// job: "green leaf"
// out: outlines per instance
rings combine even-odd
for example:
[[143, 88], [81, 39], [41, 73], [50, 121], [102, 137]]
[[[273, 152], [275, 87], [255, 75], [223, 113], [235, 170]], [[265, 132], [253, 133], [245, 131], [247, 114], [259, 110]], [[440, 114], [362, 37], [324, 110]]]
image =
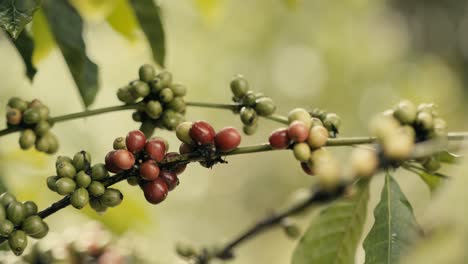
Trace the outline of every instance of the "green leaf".
[[118, 0], [114, 9], [107, 18], [107, 21], [112, 28], [117, 32], [130, 41], [136, 41], [136, 31], [138, 27], [138, 23], [132, 10], [127, 0]]
[[370, 264], [374, 263], [383, 264], [397, 263], [403, 253], [408, 247], [412, 239], [416, 238], [418, 233], [418, 226], [415, 219], [411, 205], [401, 190], [398, 184], [388, 172], [385, 177], [385, 183], [381, 195], [381, 199], [374, 211], [375, 223], [367, 236], [363, 244], [366, 254], [365, 264]]
[[27, 24], [31, 22], [34, 12], [40, 7], [41, 1], [39, 0], [0, 0], [0, 26], [10, 33], [11, 36], [16, 40]]
[[32, 34], [34, 41], [35, 46], [32, 60], [33, 64], [37, 66], [40, 61], [48, 56], [52, 50], [55, 46], [55, 42], [49, 28], [44, 12], [40, 8], [36, 13], [33, 19], [31, 28]]
[[86, 107], [92, 104], [96, 96], [98, 89], [98, 66], [88, 58], [86, 54], [86, 46], [82, 36], [83, 32], [83, 23], [82, 19], [76, 10], [65, 0], [56, 0], [54, 1], [48, 1], [44, 3], [44, 11], [48, 21], [50, 29], [53, 35], [55, 40], [61, 51], [80, 93], [83, 102]]
[[23, 31], [18, 37], [16, 40], [12, 38], [11, 39], [12, 42], [22, 58], [26, 68], [26, 72], [25, 73], [28, 78], [32, 81], [37, 71], [32, 62], [33, 50], [34, 52], [35, 45], [33, 40], [26, 31]]
[[150, 45], [152, 52], [154, 60], [160, 65], [164, 67], [165, 55], [165, 35], [160, 15], [161, 12], [159, 7], [155, 4], [153, 0], [130, 0], [132, 6], [138, 21]]
[[319, 215], [312, 222], [293, 253], [292, 264], [306, 264], [315, 263], [326, 264], [330, 263], [337, 264], [345, 264], [354, 263], [355, 256], [355, 252], [359, 242], [365, 221], [367, 210], [367, 204], [369, 197], [369, 182], [366, 180], [358, 183], [356, 192], [351, 198], [344, 198], [336, 201], [329, 206], [323, 209]]
[[420, 177], [427, 185], [430, 189], [432, 191], [434, 191], [444, 182], [442, 177], [432, 174], [422, 171], [421, 172], [417, 172], [417, 173]]
[[443, 151], [436, 154], [436, 156], [437, 160], [444, 163], [454, 164], [459, 163], [462, 158], [462, 156], [447, 151]]

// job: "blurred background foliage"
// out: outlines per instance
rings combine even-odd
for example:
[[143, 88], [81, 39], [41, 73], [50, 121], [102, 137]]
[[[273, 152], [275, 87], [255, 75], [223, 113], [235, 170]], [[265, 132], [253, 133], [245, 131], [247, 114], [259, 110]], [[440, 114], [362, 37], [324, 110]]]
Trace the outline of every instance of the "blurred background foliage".
[[[367, 135], [367, 123], [374, 113], [388, 109], [402, 97], [418, 102], [436, 102], [451, 131], [466, 130], [468, 125], [465, 121], [468, 68], [468, 5], [462, 1], [346, 0], [342, 1], [268, 0], [247, 1], [221, 0], [180, 0], [176, 1], [160, 1], [167, 42], [167, 68], [174, 73], [175, 79], [189, 87], [188, 101], [229, 102], [228, 84], [233, 75], [241, 73], [246, 76], [254, 90], [270, 95], [279, 105], [278, 113], [284, 114], [296, 106], [323, 108], [338, 113], [343, 119], [342, 136]], [[86, 210], [82, 212], [70, 208], [48, 219], [53, 231], [59, 233], [71, 227], [83, 226], [92, 219], [100, 221], [111, 231], [123, 237], [137, 237], [136, 242], [144, 245], [142, 252], [153, 263], [184, 263], [176, 257], [173, 248], [176, 241], [192, 241], [196, 246], [225, 241], [273, 209], [283, 206], [294, 197], [297, 189], [314, 183], [314, 179], [304, 176], [294, 158], [287, 151], [229, 157], [229, 165], [218, 165], [210, 171], [193, 163], [182, 177], [180, 186], [162, 205], [152, 206], [144, 202], [140, 190], [121, 184], [125, 197], [123, 205], [102, 215]], [[152, 63], [151, 53], [126, 0], [73, 0], [73, 4], [86, 19], [85, 33], [88, 55], [99, 66], [101, 89], [92, 108], [119, 104], [115, 95], [118, 87], [137, 77], [137, 68], [144, 63]], [[31, 28], [36, 45], [33, 62], [40, 69], [32, 85], [25, 77], [22, 61], [4, 34], [0, 36], [0, 74], [1, 82], [0, 105], [5, 105], [9, 97], [39, 98], [50, 107], [53, 115], [80, 111], [82, 107], [74, 83], [46, 25], [44, 14], [40, 11], [35, 14]], [[47, 190], [44, 179], [54, 173], [54, 158], [34, 151], [18, 151], [17, 134], [2, 138], [0, 153], [0, 171], [4, 184], [21, 198], [35, 200], [43, 208], [60, 197]], [[130, 112], [119, 112], [57, 125], [54, 129], [61, 142], [60, 154], [70, 155], [81, 149], [91, 151], [95, 162], [100, 161], [112, 146], [112, 139], [138, 127], [131, 119]], [[238, 249], [234, 263], [288, 263], [296, 242], [287, 239], [279, 229], [261, 236]], [[427, 209], [431, 191], [414, 175], [398, 172], [396, 179], [412, 204], [418, 221]], [[208, 119], [217, 129], [230, 124], [240, 128], [240, 121], [230, 112], [190, 108], [187, 114], [187, 120]], [[279, 125], [262, 119], [259, 132], [254, 136], [242, 138], [245, 145], [266, 141], [268, 133]], [[372, 211], [380, 195], [383, 177], [373, 179], [365, 235], [372, 225]], [[165, 131], [157, 131], [158, 135], [167, 137], [173, 151], [178, 145], [176, 137]], [[347, 157], [350, 147], [332, 150], [341, 158]], [[355, 263], [363, 263], [363, 250], [359, 247]], [[301, 225], [306, 226], [309, 218], [299, 218]], [[0, 116], [4, 116], [4, 109], [0, 109]]]

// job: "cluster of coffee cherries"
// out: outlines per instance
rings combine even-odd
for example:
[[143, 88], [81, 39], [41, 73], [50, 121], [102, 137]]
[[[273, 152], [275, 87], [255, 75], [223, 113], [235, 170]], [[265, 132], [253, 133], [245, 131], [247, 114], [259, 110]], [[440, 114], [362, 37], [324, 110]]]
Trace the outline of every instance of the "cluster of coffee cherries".
[[114, 207], [118, 205], [122, 202], [123, 196], [119, 190], [112, 188], [107, 188], [104, 181], [109, 178], [109, 173], [105, 165], [101, 163], [91, 166], [91, 157], [89, 153], [85, 151], [79, 151], [71, 158], [67, 156], [59, 156], [56, 161], [56, 176], [51, 176], [47, 178], [47, 185], [49, 189], [63, 196], [70, 195], [70, 203], [74, 208], [81, 209], [89, 203], [92, 208], [98, 212], [103, 212], [109, 207]]
[[329, 135], [332, 137], [336, 137], [339, 132], [339, 131], [341, 124], [341, 119], [336, 113], [328, 112], [322, 109], [316, 108], [309, 112], [311, 116], [320, 120], [325, 128], [329, 131]]
[[231, 81], [230, 85], [233, 96], [232, 98], [234, 102], [238, 103], [240, 107], [239, 108], [240, 118], [243, 124], [243, 130], [245, 134], [250, 135], [254, 134], [256, 132], [258, 125], [258, 116], [269, 116], [273, 114], [276, 110], [276, 106], [273, 100], [260, 93], [256, 93], [249, 89], [249, 85], [246, 79], [242, 76], [238, 75]]
[[38, 206], [32, 201], [21, 202], [17, 201], [16, 197], [8, 192], [5, 192], [0, 195], [0, 236], [8, 239], [8, 243], [11, 250], [17, 256], [21, 255], [26, 247], [28, 242], [27, 236], [30, 236], [31, 238], [40, 239], [46, 236], [49, 230], [48, 226], [38, 214]]
[[176, 136], [182, 143], [179, 148], [180, 155], [193, 152], [197, 152], [205, 159], [199, 163], [206, 167], [212, 167], [219, 159], [212, 160], [215, 153], [220, 153], [220, 154], [229, 152], [237, 148], [241, 142], [241, 136], [238, 130], [233, 127], [226, 127], [216, 132], [210, 124], [204, 121], [198, 121], [194, 122], [182, 122], [176, 129]]
[[[373, 135], [377, 137], [382, 147], [383, 154], [389, 159], [397, 161], [404, 160], [410, 157], [415, 144], [421, 142], [429, 140], [446, 140], [447, 136], [447, 123], [439, 116], [436, 105], [432, 104], [424, 104], [416, 105], [410, 101], [406, 100], [402, 100], [392, 109], [384, 112], [372, 121], [371, 128]], [[435, 155], [419, 160], [418, 160], [427, 171], [434, 172], [440, 168], [440, 164]]]
[[167, 165], [163, 166], [162, 161], [176, 158], [179, 154], [175, 152], [167, 152], [169, 148], [168, 142], [164, 139], [160, 137], [154, 137], [147, 140], [144, 134], [139, 130], [135, 130], [128, 133], [126, 138], [120, 137], [114, 140], [113, 146], [114, 150], [109, 152], [106, 156], [105, 160], [108, 170], [115, 173], [126, 171], [130, 174], [134, 174], [137, 176], [132, 176], [127, 179], [128, 183], [132, 185], [139, 185], [143, 191], [147, 201], [153, 204], [158, 204], [165, 200], [169, 191], [172, 191], [179, 183], [178, 176], [185, 170], [186, 164], [178, 164], [173, 166]]
[[132, 117], [137, 122], [154, 124], [155, 127], [165, 128], [169, 130], [174, 130], [179, 123], [185, 121], [184, 112], [185, 114], [186, 104], [183, 97], [186, 96], [187, 88], [181, 84], [173, 83], [173, 78], [171, 73], [167, 71], [162, 71], [158, 74], [152, 65], [145, 64], [139, 68], [139, 80], [135, 80], [131, 82], [126, 86], [118, 89], [117, 96], [119, 100], [127, 104], [133, 103], [141, 101], [144, 105], [142, 109], [133, 113]]
[[54, 153], [58, 150], [59, 144], [56, 136], [52, 133], [50, 131], [52, 124], [48, 121], [50, 117], [49, 114], [49, 108], [43, 104], [40, 100], [36, 99], [29, 102], [18, 97], [12, 97], [8, 102], [8, 107], [6, 115], [7, 123], [8, 127], [21, 127], [21, 134], [19, 140], [20, 147], [23, 149], [28, 149], [34, 146], [38, 151], [50, 154]]

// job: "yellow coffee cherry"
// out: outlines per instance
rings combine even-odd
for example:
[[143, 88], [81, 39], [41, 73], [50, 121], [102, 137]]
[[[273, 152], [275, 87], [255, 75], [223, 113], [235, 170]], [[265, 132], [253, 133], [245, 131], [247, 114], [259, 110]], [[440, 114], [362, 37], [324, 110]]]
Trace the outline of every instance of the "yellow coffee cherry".
[[378, 167], [379, 163], [377, 153], [373, 150], [362, 148], [355, 148], [351, 154], [350, 162], [352, 171], [355, 176], [362, 177], [369, 177], [373, 175], [376, 171]]
[[307, 141], [311, 149], [316, 149], [321, 147], [325, 145], [327, 141], [329, 136], [328, 132], [326, 128], [322, 126], [315, 126], [310, 129], [309, 135]]

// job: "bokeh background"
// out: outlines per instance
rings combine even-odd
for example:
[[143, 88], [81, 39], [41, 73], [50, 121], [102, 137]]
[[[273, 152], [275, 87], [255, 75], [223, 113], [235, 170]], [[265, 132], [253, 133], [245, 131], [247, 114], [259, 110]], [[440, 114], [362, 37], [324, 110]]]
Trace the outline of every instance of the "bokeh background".
[[[314, 0], [266, 0], [246, 1], [224, 0], [176, 0], [160, 1], [167, 38], [167, 67], [174, 75], [176, 80], [189, 86], [187, 100], [226, 103], [230, 101], [229, 83], [233, 75], [240, 73], [246, 76], [254, 90], [269, 95], [278, 103], [278, 113], [285, 114], [294, 107], [321, 108], [337, 113], [343, 118], [342, 136], [367, 135], [367, 125], [373, 114], [392, 107], [399, 99], [406, 98], [418, 103], [436, 102], [451, 131], [467, 129], [468, 125], [465, 121], [468, 74], [468, 4], [463, 1], [346, 0], [340, 1]], [[118, 237], [125, 241], [123, 248], [135, 248], [148, 263], [185, 263], [175, 255], [174, 246], [177, 241], [189, 241], [198, 246], [226, 241], [275, 209], [286, 205], [304, 188], [314, 184], [314, 179], [303, 174], [291, 153], [285, 151], [228, 157], [229, 165], [219, 165], [210, 170], [193, 163], [182, 176], [181, 185], [159, 206], [146, 204], [140, 190], [122, 183], [117, 186], [126, 194], [123, 204], [101, 216], [87, 209], [82, 212], [69, 208], [47, 219], [53, 232], [73, 234], [93, 220], [99, 221]], [[126, 36], [115, 32], [106, 20], [120, 1], [102, 0], [74, 0], [75, 4], [86, 18], [85, 40], [88, 46], [88, 55], [99, 65], [101, 89], [92, 108], [117, 105], [116, 90], [137, 77], [138, 67], [144, 63], [152, 63], [150, 51], [132, 17], [120, 22], [128, 25]], [[5, 105], [10, 97], [39, 98], [49, 106], [53, 116], [83, 110], [77, 90], [58, 49], [50, 48], [50, 40], [43, 39], [34, 58], [39, 70], [32, 85], [25, 76], [22, 61], [5, 36], [0, 34], [0, 105]], [[33, 151], [21, 151], [18, 147], [18, 133], [0, 139], [0, 180], [21, 199], [36, 200], [41, 208], [60, 198], [46, 188], [45, 178], [53, 174], [55, 158]], [[60, 154], [70, 155], [84, 148], [92, 153], [94, 162], [99, 162], [111, 148], [113, 139], [137, 127], [128, 111], [57, 124], [53, 129], [61, 143]], [[288, 263], [296, 242], [288, 239], [279, 228], [258, 237], [238, 248], [233, 263]], [[417, 218], [421, 216], [430, 199], [430, 192], [417, 176], [400, 172], [395, 176], [414, 207]], [[188, 108], [187, 120], [208, 120], [218, 129], [230, 125], [241, 129], [240, 120], [229, 111]], [[243, 136], [243, 145], [265, 142], [269, 132], [280, 126], [268, 120], [260, 120], [260, 130], [252, 137]], [[373, 182], [365, 235], [373, 223], [372, 211], [379, 198], [382, 181], [378, 176]], [[174, 150], [179, 146], [175, 135], [165, 131], [157, 131], [157, 135], [167, 138]], [[299, 224], [305, 229], [314, 212], [298, 217]], [[332, 150], [340, 159], [346, 159], [350, 147]], [[359, 246], [356, 263], [363, 263], [363, 250]], [[1, 123], [6, 109], [0, 109]]]

